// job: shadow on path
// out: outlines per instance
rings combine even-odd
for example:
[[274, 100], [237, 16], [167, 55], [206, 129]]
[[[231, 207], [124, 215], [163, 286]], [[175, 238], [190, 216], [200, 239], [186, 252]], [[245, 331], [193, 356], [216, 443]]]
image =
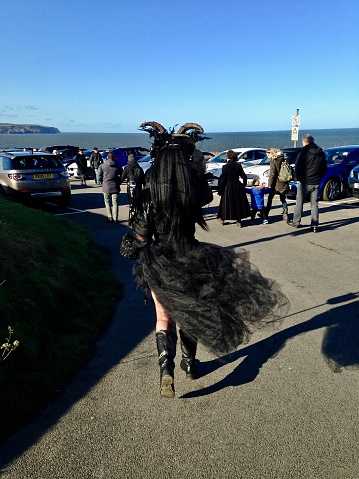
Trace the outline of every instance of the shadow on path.
[[[359, 364], [359, 301], [347, 303], [320, 314], [305, 322], [288, 328], [252, 345], [243, 348], [236, 352], [221, 358], [198, 364], [199, 377], [202, 377], [218, 369], [224, 365], [238, 360], [243, 357], [243, 361], [227, 376], [217, 383], [198, 391], [193, 391], [180, 397], [184, 398], [193, 398], [212, 394], [229, 386], [239, 386], [254, 381], [263, 365], [271, 358], [275, 357], [285, 345], [287, 340], [304, 333], [322, 328], [327, 328], [322, 342], [322, 353], [326, 362], [333, 372], [339, 372], [346, 368], [358, 368]], [[348, 302], [359, 297], [359, 293], [349, 293], [349, 294], [328, 300], [327, 305], [333, 305]]]

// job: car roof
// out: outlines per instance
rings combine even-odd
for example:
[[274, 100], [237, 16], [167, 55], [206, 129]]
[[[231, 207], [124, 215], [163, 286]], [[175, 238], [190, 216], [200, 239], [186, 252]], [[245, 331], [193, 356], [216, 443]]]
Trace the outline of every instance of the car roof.
[[331, 150], [336, 150], [334, 151], [340, 150], [340, 151], [344, 150], [353, 149], [359, 149], [359, 145], [348, 145], [344, 146], [339, 146], [335, 147], [325, 148], [326, 151]]
[[10, 151], [2, 151], [0, 152], [8, 156], [38, 156], [51, 155], [53, 154], [49, 152], [39, 151], [25, 151], [14, 150]]

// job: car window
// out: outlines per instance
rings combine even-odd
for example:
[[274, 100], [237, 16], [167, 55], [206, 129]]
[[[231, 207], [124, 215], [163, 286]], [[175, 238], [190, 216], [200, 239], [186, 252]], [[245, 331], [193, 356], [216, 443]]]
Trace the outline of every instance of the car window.
[[294, 164], [296, 160], [299, 153], [300, 152], [293, 151], [289, 151], [291, 152], [283, 152], [284, 156], [284, 159], [290, 164]]
[[249, 161], [253, 159], [253, 150], [249, 150], [251, 151], [248, 151], [244, 153], [240, 156], [240, 159], [243, 161]]
[[210, 159], [209, 159], [207, 163], [213, 163], [211, 162], [218, 163], [226, 163], [226, 156], [227, 152], [223, 152], [215, 156]]
[[270, 160], [269, 157], [265, 156], [261, 162], [260, 161], [259, 165], [268, 165], [270, 164]]
[[19, 170], [30, 169], [46, 168], [63, 167], [62, 163], [54, 156], [39, 156], [35, 156], [17, 157], [11, 159], [11, 169]]
[[[326, 155], [327, 163], [329, 165], [334, 165], [342, 163], [343, 161], [347, 159], [348, 155], [353, 151], [352, 149], [344, 150], [340, 149], [336, 150], [323, 150]], [[358, 162], [357, 161], [354, 160], [354, 163]]]
[[266, 157], [266, 153], [265, 151], [257, 150], [253, 150], [255, 160], [256, 159], [262, 159]]
[[151, 155], [147, 155], [143, 157], [138, 160], [139, 163], [144, 162], [149, 162], [151, 159]]
[[147, 156], [148, 154], [148, 149], [138, 149], [137, 152], [136, 156]]

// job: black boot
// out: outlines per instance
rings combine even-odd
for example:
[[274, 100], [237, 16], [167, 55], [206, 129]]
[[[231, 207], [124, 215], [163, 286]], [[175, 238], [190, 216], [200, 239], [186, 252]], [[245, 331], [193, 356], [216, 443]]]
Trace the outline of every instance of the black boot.
[[175, 327], [167, 331], [161, 330], [156, 333], [156, 339], [158, 354], [158, 361], [160, 368], [160, 396], [167, 398], [173, 398], [175, 394], [174, 383], [174, 366], [175, 368], [174, 360], [176, 353], [177, 336]]
[[180, 329], [179, 331], [181, 344], [182, 355], [182, 359], [180, 365], [181, 369], [186, 372], [186, 378], [191, 379], [196, 379], [195, 366], [195, 358], [197, 347], [197, 341], [193, 340], [194, 339], [188, 337], [184, 331]]

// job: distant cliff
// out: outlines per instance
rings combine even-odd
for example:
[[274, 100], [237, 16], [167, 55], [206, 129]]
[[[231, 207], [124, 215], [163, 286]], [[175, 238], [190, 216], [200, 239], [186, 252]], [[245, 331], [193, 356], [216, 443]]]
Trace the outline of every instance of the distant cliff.
[[48, 134], [46, 133], [53, 134], [61, 133], [57, 128], [53, 127], [48, 127], [39, 125], [25, 124], [12, 124], [0, 123], [0, 134]]

